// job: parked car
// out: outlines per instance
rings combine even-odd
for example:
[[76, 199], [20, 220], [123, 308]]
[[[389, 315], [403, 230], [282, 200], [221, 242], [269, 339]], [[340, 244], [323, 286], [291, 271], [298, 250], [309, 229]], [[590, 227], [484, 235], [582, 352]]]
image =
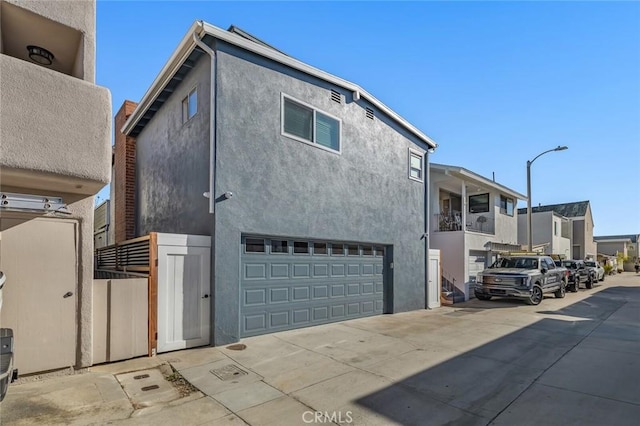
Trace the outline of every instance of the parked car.
[[552, 293], [558, 298], [565, 297], [567, 282], [567, 276], [565, 267], [557, 267], [551, 257], [543, 255], [513, 255], [500, 258], [490, 267], [477, 275], [475, 294], [479, 300], [489, 300], [494, 296], [518, 298], [532, 305], [538, 305], [547, 293]]
[[[13, 365], [13, 330], [8, 328], [0, 328], [0, 401], [2, 401], [6, 395], [9, 383], [17, 378], [17, 370], [14, 370]], [[2, 290], [5, 284], [6, 277], [2, 271], [0, 271], [0, 311], [2, 307]]]
[[561, 263], [569, 272], [568, 280], [569, 284], [568, 286], [571, 291], [576, 292], [580, 289], [580, 284], [584, 283], [586, 288], [589, 289], [593, 288], [593, 283], [596, 281], [595, 272], [586, 267], [585, 262], [581, 260], [565, 260]]
[[595, 273], [596, 281], [604, 281], [605, 279], [605, 270], [598, 262], [590, 260], [589, 261], [585, 261], [585, 263], [586, 267], [594, 271]]

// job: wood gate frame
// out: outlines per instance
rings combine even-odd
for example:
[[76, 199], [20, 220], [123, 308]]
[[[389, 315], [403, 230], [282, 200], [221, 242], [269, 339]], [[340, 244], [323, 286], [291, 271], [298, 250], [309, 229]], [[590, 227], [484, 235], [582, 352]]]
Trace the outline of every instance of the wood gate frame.
[[148, 277], [148, 356], [154, 356], [157, 352], [157, 328], [158, 288], [158, 255], [157, 232], [152, 232], [148, 235], [128, 240], [95, 250], [94, 273], [94, 278], [111, 278]]

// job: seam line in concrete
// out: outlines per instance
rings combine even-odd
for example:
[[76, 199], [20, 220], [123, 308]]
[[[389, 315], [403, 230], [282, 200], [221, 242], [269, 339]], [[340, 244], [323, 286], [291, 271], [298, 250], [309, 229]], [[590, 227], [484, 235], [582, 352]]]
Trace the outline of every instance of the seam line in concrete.
[[492, 423], [506, 410], [516, 401], [527, 391], [535, 384], [537, 384], [541, 376], [545, 374], [549, 370], [555, 366], [559, 361], [563, 359], [565, 355], [579, 345], [596, 330], [610, 317], [616, 312], [628, 303], [626, 302], [621, 305], [616, 310], [612, 312], [605, 318], [601, 320], [599, 324], [595, 327], [587, 334], [580, 339], [576, 344], [569, 348], [554, 362], [545, 369], [524, 389], [510, 402], [501, 410], [487, 423], [488, 425]]
[[539, 386], [542, 386], [574, 393], [585, 395], [597, 398], [625, 404], [635, 406], [640, 406], [640, 403], [636, 403], [624, 400], [616, 399], [599, 395], [592, 394], [587, 392], [577, 391], [577, 390], [560, 387], [542, 383], [538, 383]]

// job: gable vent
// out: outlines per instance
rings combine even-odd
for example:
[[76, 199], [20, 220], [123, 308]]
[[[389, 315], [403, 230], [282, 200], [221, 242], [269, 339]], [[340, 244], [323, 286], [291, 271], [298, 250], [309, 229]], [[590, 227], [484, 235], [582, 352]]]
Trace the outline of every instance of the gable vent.
[[371, 108], [367, 108], [365, 109], [366, 113], [366, 117], [369, 119], [373, 120], [374, 118], [374, 112]]
[[331, 100], [333, 101], [341, 104], [342, 102], [342, 97], [340, 93], [334, 90], [331, 90]]

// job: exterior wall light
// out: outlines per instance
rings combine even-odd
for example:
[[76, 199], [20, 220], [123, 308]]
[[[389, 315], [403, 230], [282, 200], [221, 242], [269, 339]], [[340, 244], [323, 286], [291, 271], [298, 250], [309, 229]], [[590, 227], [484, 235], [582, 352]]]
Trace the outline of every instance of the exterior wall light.
[[29, 53], [29, 58], [33, 61], [41, 65], [48, 66], [52, 64], [54, 57], [52, 53], [45, 49], [41, 47], [32, 45], [28, 45], [27, 49]]

